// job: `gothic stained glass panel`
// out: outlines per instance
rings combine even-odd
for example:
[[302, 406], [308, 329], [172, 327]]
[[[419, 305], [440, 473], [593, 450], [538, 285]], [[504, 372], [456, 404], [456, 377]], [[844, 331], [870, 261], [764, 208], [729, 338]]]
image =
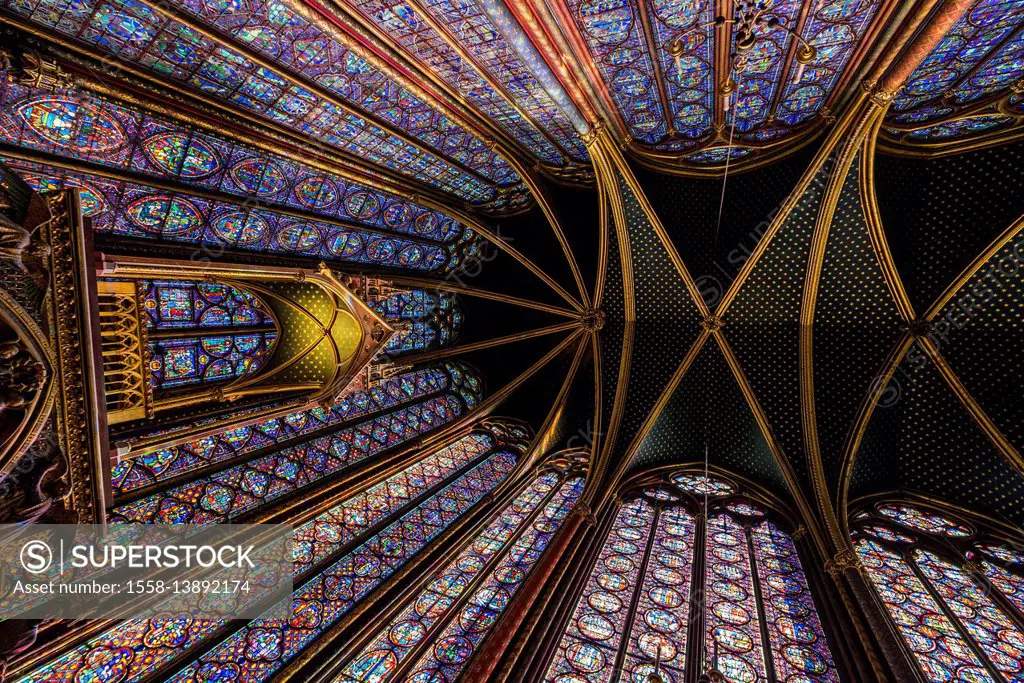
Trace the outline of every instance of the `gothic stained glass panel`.
[[[171, 679], [175, 683], [237, 679], [249, 683], [267, 680], [415, 555], [476, 504], [511, 472], [515, 459], [505, 454], [493, 456], [439, 491], [327, 568], [295, 591], [292, 601], [295, 615], [291, 621], [262, 618], [254, 620]], [[255, 658], [247, 656], [257, 649], [266, 656]]]
[[[630, 604], [640, 577], [640, 557], [622, 552], [634, 548], [646, 548], [654, 520], [654, 509], [642, 498], [624, 504], [619, 510], [560, 642], [555, 656], [543, 679], [548, 683], [609, 683], [614, 675], [615, 662], [628, 622]], [[686, 580], [683, 572], [665, 571], [660, 576], [671, 584], [681, 584]]]
[[[512, 138], [520, 141], [542, 160], [550, 164], [563, 165], [566, 153], [576, 160], [587, 160], [587, 153], [571, 124], [477, 4], [444, 0], [431, 0], [416, 4], [390, 0], [347, 0], [347, 4], [400, 45], [419, 62], [436, 73], [453, 89], [506, 130]], [[454, 42], [469, 55], [466, 59], [448, 41]]]
[[[463, 235], [463, 227], [448, 215], [366, 187], [299, 162], [236, 143], [166, 117], [128, 107], [87, 93], [68, 91], [59, 95], [30, 89], [3, 80], [0, 84], [0, 136], [6, 142], [127, 171], [134, 171], [248, 199], [260, 206], [278, 205], [368, 226], [447, 242], [456, 240]], [[311, 201], [310, 190], [315, 186], [321, 188]]]
[[[425, 492], [483, 454], [491, 444], [490, 437], [473, 434], [411, 465], [372, 490], [357, 494], [299, 527], [294, 573], [297, 583], [307, 579], [316, 566], [373, 525], [375, 520], [400, 512]], [[130, 620], [117, 625], [22, 679], [22, 683], [65, 683], [106, 680], [104, 673], [115, 664], [120, 683], [136, 683], [146, 678], [153, 668], [163, 666], [205, 642], [225, 623], [178, 617], [165, 620]], [[411, 521], [423, 519], [434, 529], [440, 524], [446, 527], [507, 476], [515, 466], [516, 458], [511, 452], [495, 452], [404, 517]], [[322, 575], [312, 578], [312, 585], [328, 584], [327, 596], [336, 596], [346, 583]], [[363, 547], [376, 543], [393, 525], [369, 541]], [[362, 587], [382, 581], [368, 578]], [[332, 533], [316, 534], [321, 527]], [[199, 676], [199, 680], [211, 681], [218, 679]], [[334, 566], [343, 565], [351, 554]], [[204, 673], [210, 673], [210, 667], [204, 667]], [[434, 510], [437, 516], [427, 516]]]
[[914, 554], [914, 560], [946, 606], [959, 620], [995, 667], [1010, 681], [1024, 680], [1024, 634], [1016, 626], [974, 582], [961, 568], [930, 552], [918, 550]]
[[429, 292], [422, 289], [393, 290], [385, 296], [370, 298], [369, 303], [375, 311], [390, 322], [395, 323], [396, 333], [388, 342], [385, 349], [387, 353], [394, 354], [449, 345], [455, 342], [460, 334], [463, 318], [463, 314], [454, 294], [447, 292]]
[[[389, 680], [425, 638], [449, 617], [461, 595], [485, 572], [489, 565], [529, 520], [559, 483], [558, 474], [550, 473], [539, 477], [493, 517], [491, 522], [466, 548], [435, 574], [423, 590], [408, 598], [406, 607], [377, 633], [369, 643], [360, 650], [338, 675], [335, 680], [340, 683], [382, 683]], [[518, 578], [518, 574], [511, 572], [509, 578]]]
[[[683, 683], [687, 644], [686, 640], [691, 598], [690, 590], [694, 548], [694, 518], [683, 509], [670, 507], [659, 514], [656, 532], [636, 605], [631, 632], [627, 642], [623, 668], [628, 680], [645, 680], [653, 670], [652, 662], [660, 660], [664, 679]], [[623, 553], [638, 562], [642, 552], [639, 548], [636, 553]]]
[[[935, 104], [950, 104], [965, 105], [1006, 90], [1020, 78], [1020, 65], [1024, 52], [1024, 35], [1018, 29], [1024, 14], [1024, 0], [978, 0], [954, 26], [916, 69], [893, 101], [891, 117], [899, 121], [906, 121], [909, 115], [917, 122], [946, 119], [957, 109]], [[957, 119], [915, 131], [911, 136], [916, 139], [946, 139], [969, 135], [995, 126], [997, 117], [988, 115], [988, 125], [961, 125]]]
[[871, 541], [861, 540], [854, 545], [874, 587], [928, 681], [993, 681], [990, 676], [956, 629], [906, 562], [896, 554]]
[[585, 480], [579, 476], [563, 481], [554, 495], [516, 540], [508, 552], [502, 556], [481, 582], [457, 615], [453, 615], [432, 645], [420, 658], [410, 673], [410, 680], [455, 681], [464, 673], [467, 663], [493, 629], [554, 536], [582, 493]]
[[427, 433], [461, 415], [464, 409], [461, 401], [450, 395], [444, 395], [417, 403], [352, 427], [262, 456], [214, 474], [199, 477], [189, 482], [126, 504], [115, 506], [108, 515], [110, 522], [193, 523], [208, 523], [225, 521], [308, 486], [382, 451]]
[[255, 373], [261, 368], [272, 354], [277, 337], [275, 331], [211, 337], [190, 337], [153, 341], [149, 343], [150, 367], [154, 390], [228, 380]]
[[[989, 582], [1007, 598], [1020, 612], [1024, 614], [1024, 578], [990, 562], [983, 562], [982, 569]], [[1020, 651], [1024, 653], [1024, 642], [1014, 639], [1010, 642], [1020, 643], [1021, 647]]]
[[[664, 78], [664, 86], [672, 116], [672, 127], [683, 136], [695, 140], [705, 136], [713, 124], [713, 94], [711, 89], [713, 54], [713, 27], [705, 25], [712, 21], [712, 3], [708, 0], [681, 2], [677, 0], [644, 0], [653, 30], [655, 48]], [[682, 40], [683, 53], [676, 59], [669, 53], [669, 46], [678, 39]], [[673, 151], [685, 147], [682, 142], [667, 142], [657, 146], [658, 150]]]
[[[772, 113], [772, 103], [776, 94], [788, 45], [792, 40], [783, 26], [770, 30], [765, 30], [748, 54], [746, 65], [742, 72], [735, 76], [739, 88], [732, 98], [731, 110], [726, 113], [729, 127], [735, 126], [736, 133], [747, 132], [766, 123]], [[772, 13], [781, 19], [784, 26], [795, 26], [802, 3], [797, 0], [781, 0], [772, 4]], [[738, 33], [733, 31], [733, 49], [734, 53]]]
[[625, 119], [626, 127], [634, 138], [650, 145], [660, 142], [668, 133], [668, 124], [662, 109], [654, 67], [645, 43], [642, 23], [634, 0], [567, 0], [567, 4], [620, 113]]
[[243, 327], [275, 324], [265, 305], [258, 297], [249, 292], [225, 285], [190, 281], [156, 281], [140, 280], [139, 285], [142, 304], [147, 315], [146, 324], [151, 329], [164, 330], [184, 328]]
[[678, 474], [671, 477], [672, 482], [682, 489], [698, 496], [702, 496], [706, 495], [714, 497], [728, 495], [734, 492], [734, 488], [729, 484], [712, 476], [688, 474]]
[[[133, 0], [5, 0], [5, 8], [36, 23], [147, 67], [163, 77], [233, 102], [240, 107], [363, 158], [471, 201], [490, 201], [496, 194], [489, 181], [508, 186], [522, 182], [511, 166], [479, 138], [435, 110], [277, 0], [251, 0], [242, 11], [208, 2], [185, 2], [185, 10], [254, 50], [270, 63], [264, 66], [225, 44], [220, 44], [144, 3]], [[412, 140], [405, 141], [356, 111], [363, 111], [408, 133]], [[286, 68], [300, 74], [321, 90], [309, 89], [287, 77]]]
[[729, 515], [719, 514], [708, 519], [706, 558], [706, 646], [709, 658], [729, 680], [764, 683], [767, 677], [751, 563], [751, 557], [744, 528]]
[[908, 528], [931, 534], [955, 537], [969, 537], [973, 532], [969, 527], [948, 517], [936, 513], [923, 511], [907, 505], [887, 504], [878, 507], [880, 514]]
[[766, 624], [777, 678], [781, 681], [799, 681], [803, 683], [839, 683], [839, 677], [828, 646], [795, 545], [789, 536], [769, 520], [753, 527], [751, 533]]
[[[276, 211], [202, 198], [192, 194], [163, 192], [151, 187], [67, 171], [50, 166], [4, 160], [11, 168], [20, 173], [29, 185], [41, 191], [77, 187], [84, 193], [83, 209], [97, 232], [146, 239], [159, 239], [208, 245], [215, 254], [224, 247], [267, 253], [287, 253], [336, 261], [374, 264], [404, 269], [432, 271], [457, 268], [459, 258], [456, 247], [419, 239], [373, 233], [318, 221], [290, 217]], [[420, 214], [428, 218], [414, 225], [425, 225], [424, 233], [441, 233], [428, 214]], [[414, 234], [419, 231], [410, 223], [394, 230]]]
[[367, 391], [358, 391], [344, 395], [329, 408], [318, 407], [256, 422], [235, 426], [224, 432], [122, 461], [113, 467], [111, 478], [115, 498], [131, 491], [192, 472], [229, 459], [234, 459], [260, 449], [281, 445], [287, 441], [369, 413], [403, 405], [413, 400], [441, 392], [450, 386], [448, 375], [439, 367], [401, 374]]
[[1020, 0], [980, 0], [953, 27], [910, 76], [905, 86], [893, 102], [894, 111], [904, 111], [929, 101], [948, 91], [972, 68], [987, 58], [991, 52], [1019, 23], [1024, 14], [1024, 3]]
[[798, 125], [807, 121], [820, 112], [826, 99], [833, 89], [879, 9], [880, 0], [826, 0], [814, 5], [814, 12], [807, 20], [801, 35], [817, 50], [817, 56], [811, 65], [802, 66], [794, 60], [783, 89], [776, 119], [790, 126]]

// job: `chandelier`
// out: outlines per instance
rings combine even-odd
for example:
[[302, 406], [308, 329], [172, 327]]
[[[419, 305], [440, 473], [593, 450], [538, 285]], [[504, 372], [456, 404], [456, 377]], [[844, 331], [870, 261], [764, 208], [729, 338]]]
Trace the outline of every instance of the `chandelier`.
[[669, 43], [666, 50], [674, 58], [677, 72], [682, 73], [682, 58], [686, 50], [686, 38], [698, 30], [712, 26], [717, 28], [729, 25], [735, 26], [735, 38], [728, 76], [718, 84], [718, 93], [727, 99], [738, 88], [737, 77], [744, 72], [751, 54], [758, 42], [780, 27], [800, 44], [794, 56], [799, 65], [796, 77], [797, 83], [801, 80], [804, 67], [812, 63], [817, 57], [817, 49], [791, 28], [786, 25], [785, 19], [774, 13], [771, 1], [737, 0], [732, 19], [720, 14], [712, 21], [696, 25]]

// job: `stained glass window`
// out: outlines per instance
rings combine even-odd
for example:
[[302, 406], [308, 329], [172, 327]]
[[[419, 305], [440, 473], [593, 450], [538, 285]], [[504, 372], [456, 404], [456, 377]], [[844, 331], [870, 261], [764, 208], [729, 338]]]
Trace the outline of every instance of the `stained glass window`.
[[[1024, 0], [977, 0], [913, 72], [893, 102], [888, 121], [904, 125], [893, 131], [897, 135], [904, 131], [911, 140], [940, 141], [969, 136], [1010, 124], [1014, 118], [1000, 114], [999, 99], [1012, 104], [1010, 87], [1020, 81], [1020, 66], [1024, 51], [1024, 34], [1018, 29], [1024, 15]], [[972, 110], [967, 118], [958, 118], [968, 104]]]
[[[307, 165], [220, 138], [168, 118], [139, 111], [88, 94], [69, 92], [58, 97], [3, 81], [0, 99], [0, 138], [9, 143], [196, 187], [196, 194], [161, 191], [149, 186], [14, 160], [10, 165], [42, 190], [70, 186], [85, 190], [85, 208], [97, 231], [149, 239], [193, 242], [257, 251], [293, 253], [321, 258], [371, 263], [424, 270], [438, 270], [457, 257], [456, 243], [470, 237], [461, 225], [447, 215], [365, 187]], [[309, 201], [309, 187], [319, 187], [316, 201]], [[316, 220], [317, 215], [343, 224]], [[224, 199], [212, 199], [206, 191]]]
[[[1012, 562], [1014, 550], [994, 555], [990, 551], [996, 544], [976, 542], [977, 530], [948, 514], [903, 503], [884, 503], [873, 506], [864, 517], [857, 519], [854, 529], [855, 547], [869, 578], [924, 677], [930, 683], [950, 681], [1016, 681], [1024, 677], [1024, 579]], [[906, 531], [896, 532], [877, 522], [879, 518], [898, 522]]]
[[406, 600], [400, 611], [366, 639], [357, 652], [344, 663], [334, 680], [343, 683], [421, 680], [456, 681], [464, 671], [467, 663], [493, 629], [583, 491], [584, 477], [570, 473], [548, 471], [527, 482], [511, 500], [491, 517], [482, 531], [470, 539], [464, 548], [427, 580], [425, 586]]
[[136, 284], [147, 330], [149, 370], [153, 389], [160, 390], [213, 382], [221, 382], [257, 373], [272, 355], [279, 333], [276, 321], [264, 302], [250, 292], [224, 285], [211, 283], [138, 280]]
[[396, 333], [388, 342], [385, 351], [392, 355], [410, 351], [449, 346], [457, 340], [461, 330], [463, 314], [454, 294], [440, 291], [432, 292], [422, 289], [390, 289], [387, 293], [370, 298], [369, 303], [377, 313], [391, 322], [396, 329]]
[[417, 60], [435, 73], [544, 161], [561, 166], [567, 159], [586, 160], [587, 153], [570, 122], [477, 3], [454, 2], [450, 0], [434, 0], [413, 4], [388, 0], [347, 0], [346, 4], [382, 30]]
[[[471, 201], [486, 202], [496, 197], [496, 185], [521, 185], [517, 173], [485, 140], [430, 106], [280, 0], [250, 0], [243, 8], [196, 1], [183, 3], [183, 9], [201, 23], [233, 38], [236, 44], [245, 45], [246, 51], [213, 39], [160, 12], [158, 8], [136, 0], [89, 0], [80, 3], [63, 0], [8, 0], [5, 8], [42, 26], [79, 39], [156, 72], [163, 79], [210, 94], [298, 132]], [[169, 164], [184, 162], [185, 168], [201, 174], [209, 170], [214, 153], [185, 156], [185, 148], [170, 144], [159, 151]], [[312, 202], [325, 201], [337, 188], [316, 182], [303, 190]], [[404, 136], [396, 135], [364, 114], [404, 131]], [[260, 66], [250, 53], [269, 61]]]
[[464, 413], [465, 407], [460, 400], [448, 393], [418, 402], [353, 426], [263, 455], [216, 472], [195, 477], [190, 481], [127, 503], [115, 506], [108, 515], [110, 522], [187, 523], [209, 523], [226, 521], [321, 481], [386, 450], [408, 442], [449, 422]]
[[[293, 595], [293, 620], [257, 619], [245, 625], [173, 616], [157, 620], [130, 620], [114, 626], [22, 679], [26, 683], [112, 680], [135, 682], [145, 679], [154, 669], [170, 665], [211, 641], [214, 635], [228, 628], [227, 639], [181, 670], [174, 680], [222, 680], [261, 681], [269, 677], [434, 539], [472, 508], [512, 472], [521, 451], [500, 446], [487, 432], [474, 432], [435, 452], [425, 455], [387, 479], [345, 499], [297, 527], [294, 580], [299, 587]], [[256, 646], [263, 657], [246, 657]], [[391, 551], [401, 546], [401, 554]]]
[[[734, 54], [741, 54], [742, 69], [732, 71], [738, 86], [725, 108], [713, 85], [727, 78], [715, 64], [715, 3], [705, 0], [571, 0], [566, 4], [631, 138], [656, 152], [681, 154], [694, 164], [722, 164], [728, 156], [724, 148], [697, 149], [716, 140], [715, 125], [735, 126], [735, 160], [752, 154], [754, 147], [783, 137], [815, 118], [830, 100], [882, 4], [877, 0], [825, 0], [813, 4], [806, 17], [800, 17], [805, 4], [795, 0], [781, 0], [769, 6], [782, 25], [775, 28], [758, 26], [752, 49], [742, 54], [735, 49], [737, 31], [731, 30]], [[818, 52], [809, 66], [787, 59], [797, 44], [786, 28], [797, 30]]]
[[[548, 683], [610, 683], [614, 681], [644, 681], [657, 669], [662, 679], [670, 683], [686, 683], [687, 661], [695, 661], [702, 672], [714, 666], [730, 681], [766, 683], [772, 670], [776, 680], [791, 683], [839, 683], [838, 675], [794, 541], [768, 509], [744, 496], [735, 483], [697, 473], [670, 473], [630, 483], [589, 575], [543, 678]], [[700, 615], [706, 628], [697, 643], [689, 642], [689, 630]], [[704, 558], [704, 573], [694, 574], [695, 559]], [[708, 499], [707, 522], [699, 529], [706, 494]]]
[[282, 417], [258, 420], [249, 424], [236, 425], [220, 433], [124, 460], [113, 467], [112, 481], [115, 498], [129, 492], [198, 471], [223, 461], [236, 459], [258, 450], [279, 446], [299, 437], [312, 434], [379, 411], [395, 408], [415, 400], [439, 394], [454, 386], [442, 366], [400, 374], [366, 391], [358, 391], [346, 394], [328, 408], [318, 407], [288, 414]]

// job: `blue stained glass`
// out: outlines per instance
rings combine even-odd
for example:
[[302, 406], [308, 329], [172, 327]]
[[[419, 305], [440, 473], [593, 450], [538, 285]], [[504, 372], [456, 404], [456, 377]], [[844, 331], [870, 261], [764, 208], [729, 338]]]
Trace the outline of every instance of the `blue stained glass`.
[[[415, 403], [376, 418], [300, 444], [286, 447], [216, 473], [199, 476], [188, 482], [113, 508], [108, 515], [110, 522], [163, 523], [212, 523], [226, 521], [329, 477], [384, 450], [429, 432], [449, 422], [464, 412], [463, 403], [449, 393]], [[244, 482], [253, 477], [266, 481], [266, 486], [257, 491], [245, 490]]]
[[[477, 4], [446, 0], [430, 0], [414, 6], [395, 0], [346, 0], [346, 4], [362, 14], [365, 19], [379, 27], [418, 61], [439, 75], [454, 89], [506, 130], [513, 138], [525, 144], [542, 160], [560, 166], [567, 161], [566, 154], [579, 161], [587, 160], [587, 153], [569, 121], [507, 43]], [[472, 57], [473, 63], [464, 58], [447, 41], [453, 40]], [[444, 27], [445, 34], [436, 31], [427, 20], [432, 20]], [[491, 87], [484, 75], [496, 81], [503, 92]]]
[[797, 63], [792, 64], [783, 92], [776, 118], [787, 125], [794, 126], [807, 121], [819, 112], [833, 89], [880, 7], [879, 0], [827, 0], [815, 5], [815, 10], [806, 22], [801, 36], [817, 49], [817, 55], [812, 64], [802, 67]]
[[[500, 185], [521, 185], [521, 180], [511, 166], [483, 141], [394, 83], [352, 51], [325, 34], [278, 0], [251, 0], [244, 13], [229, 12], [209, 2], [185, 2], [185, 8], [199, 20], [243, 42], [283, 69], [289, 69], [316, 83], [356, 110], [366, 112], [405, 130], [415, 142], [403, 140], [369, 120], [300, 85], [291, 85], [280, 73], [255, 64], [242, 53], [215, 42], [135, 0], [7, 0], [7, 8], [25, 18], [69, 36], [76, 37], [148, 67], [164, 77], [232, 101], [244, 108], [329, 143], [346, 151], [472, 201], [487, 202], [497, 196], [491, 181]], [[205, 156], [199, 156], [195, 173], [208, 171]], [[338, 87], [338, 78], [351, 81], [350, 87]], [[323, 52], [323, 59], [310, 59], [310, 55]], [[314, 46], [316, 52], [295, 49]], [[348, 67], [339, 74], [338, 64]], [[150, 49], [155, 44], [165, 49]]]
[[399, 354], [403, 352], [450, 345], [459, 338], [463, 315], [455, 296], [449, 292], [430, 292], [420, 289], [401, 290], [396, 289], [380, 296], [370, 297], [369, 302], [376, 312], [391, 322], [397, 331], [387, 343], [385, 351], [390, 354]]
[[779, 680], [792, 681], [797, 680], [806, 683], [839, 683], [839, 677], [831, 654], [793, 541], [787, 534], [770, 521], [765, 521], [753, 528], [751, 536], [756, 558], [763, 605], [776, 674]]
[[1018, 680], [1024, 676], [1024, 651], [1016, 645], [1024, 642], [1024, 634], [1015, 624], [971, 578], [959, 567], [930, 552], [918, 551], [914, 553], [914, 560], [948, 608], [961, 622], [995, 667], [1009, 680]]
[[235, 378], [257, 372], [271, 356], [277, 339], [276, 332], [247, 333], [218, 337], [186, 337], [149, 342], [150, 366], [154, 390]]
[[[443, 482], [492, 447], [490, 437], [471, 435], [412, 464], [375, 487], [349, 498], [297, 528], [294, 573], [296, 581], [305, 578], [349, 541], [360, 536], [376, 521], [401, 513], [430, 488]], [[117, 667], [116, 678], [124, 683], [138, 683], [149, 676], [153, 668], [166, 665], [182, 654], [204, 643], [226, 624], [219, 621], [174, 617], [160, 620], [129, 620], [116, 625], [24, 678], [25, 683], [64, 680], [94, 681], [113, 665]], [[498, 450], [403, 517], [399, 522], [424, 524], [424, 528], [435, 534], [459, 517], [485, 494], [509, 475], [516, 463], [516, 455]], [[327, 598], [337, 597], [341, 588], [352, 583], [351, 578], [321, 573], [310, 585], [321, 587], [328, 583]], [[392, 537], [397, 522], [362, 545], [372, 547]], [[151, 636], [155, 631], [172, 628], [182, 637], [172, 640]], [[350, 564], [355, 551], [333, 565], [334, 569]], [[267, 644], [271, 641], [262, 635], [249, 642]], [[215, 664], [203, 665], [204, 673], [210, 673]], [[415, 552], [415, 547], [407, 556], [393, 561], [399, 564]], [[215, 675], [205, 681], [225, 680]], [[363, 596], [376, 584], [365, 587]], [[346, 611], [352, 603], [339, 606]]]
[[[293, 604], [316, 605], [317, 620], [310, 622], [286, 621], [261, 617], [250, 622], [224, 642], [170, 679], [175, 683], [183, 683], [218, 672], [229, 671], [248, 683], [266, 680], [321, 635], [356, 604], [386, 580], [412, 557], [476, 504], [489, 491], [508, 476], [516, 462], [510, 454], [496, 454], [463, 475], [331, 565], [294, 593]], [[264, 640], [269, 644], [270, 657], [254, 658], [246, 655]], [[397, 554], [387, 551], [392, 544], [401, 549]]]
[[935, 121], [936, 125], [912, 131], [909, 135], [914, 140], [945, 140], [968, 136], [1010, 121], [1009, 117], [992, 114], [960, 120], [956, 119], [957, 107], [949, 104], [964, 105], [1004, 91], [1020, 79], [1020, 65], [1024, 52], [1024, 35], [1018, 30], [1024, 15], [1024, 0], [978, 0], [926, 57], [913, 73], [893, 102], [890, 120], [916, 122]]
[[139, 282], [141, 303], [147, 315], [146, 322], [149, 328], [161, 330], [184, 328], [232, 327], [264, 325], [274, 325], [274, 321], [261, 300], [249, 292], [225, 285], [191, 281], [151, 281], [143, 280]]
[[915, 139], [925, 139], [944, 140], [968, 136], [1011, 124], [1016, 120], [1012, 117], [1001, 115], [988, 115], [957, 119], [916, 130], [907, 133], [908, 137]]
[[634, 138], [648, 144], [655, 144], [668, 134], [669, 123], [663, 112], [651, 56], [647, 49], [638, 10], [631, 0], [569, 0], [567, 4], [621, 115], [625, 119], [626, 127]]
[[907, 563], [898, 555], [871, 541], [861, 539], [854, 546], [878, 595], [928, 681], [993, 681], [966, 642]]
[[[459, 256], [455, 248], [398, 237], [383, 238], [396, 245], [392, 251], [366, 249], [372, 234], [316, 221], [301, 221], [269, 210], [245, 208], [242, 204], [214, 201], [183, 194], [167, 194], [147, 186], [105, 179], [46, 166], [17, 161], [3, 160], [13, 169], [23, 175], [30, 186], [40, 189], [59, 189], [63, 187], [86, 187], [101, 199], [101, 209], [91, 215], [93, 228], [98, 232], [142, 238], [206, 244], [214, 248], [230, 247], [265, 253], [291, 253], [334, 261], [369, 263], [413, 270], [435, 271], [458, 263]], [[314, 240], [296, 240], [295, 233], [302, 230], [320, 236]], [[400, 258], [398, 254], [409, 254], [409, 249], [419, 249], [414, 256]]]
[[316, 408], [236, 426], [224, 432], [121, 461], [112, 468], [112, 485], [115, 498], [128, 492], [172, 478], [184, 475], [225, 460], [236, 458], [263, 448], [285, 445], [289, 440], [323, 430], [374, 411], [395, 407], [448, 389], [450, 385], [448, 374], [438, 367], [403, 374], [386, 381], [379, 390], [345, 394], [329, 408]]
[[753, 152], [748, 148], [738, 147], [728, 148], [720, 147], [707, 149], [688, 156], [687, 160], [701, 164], [718, 164], [725, 163], [727, 159], [736, 160], [747, 156]]
[[[340, 200], [331, 205], [314, 207], [311, 211], [332, 218], [437, 241], [452, 242], [462, 237], [465, 229], [452, 218], [440, 212], [356, 184], [334, 175], [327, 175], [315, 168], [229, 141], [163, 117], [139, 111], [84, 93], [64, 92], [59, 98], [44, 92], [30, 90], [5, 80], [0, 87], [0, 138], [9, 143], [124, 170], [173, 179], [205, 189], [217, 190], [242, 198], [259, 199], [259, 205], [275, 205], [304, 210], [308, 209], [299, 196], [300, 185], [330, 182]], [[181, 165], [183, 140], [190, 140], [188, 158], [205, 160]], [[195, 173], [204, 164], [214, 172]]]
[[[454, 681], [464, 674], [469, 660], [491, 632], [505, 610], [512, 601], [525, 578], [536, 564], [582, 493], [585, 482], [583, 478], [571, 478], [560, 484], [553, 496], [536, 517], [524, 520], [529, 525], [508, 551], [486, 575], [457, 615], [452, 616], [443, 630], [439, 632], [433, 646], [424, 653], [410, 671], [411, 681], [439, 674], [445, 680]], [[540, 488], [554, 486], [556, 481], [539, 477]], [[529, 511], [518, 513], [526, 517]]]
[[[772, 103], [778, 88], [787, 49], [791, 40], [785, 26], [794, 26], [802, 3], [797, 0], [782, 0], [772, 5], [772, 14], [780, 19], [784, 25], [769, 31], [764, 29], [745, 59], [745, 66], [737, 76], [738, 90], [732, 96], [731, 110], [726, 113], [729, 127], [734, 125], [737, 134], [749, 131], [766, 123], [772, 112]], [[739, 33], [733, 31], [733, 51]]]
[[[656, 51], [659, 57], [672, 116], [672, 127], [686, 137], [696, 139], [704, 136], [713, 124], [713, 38], [713, 26], [697, 27], [712, 22], [711, 1], [683, 2], [676, 0], [646, 0], [655, 38]], [[676, 39], [682, 39], [683, 53], [677, 59], [670, 54], [669, 47]]]
[[[369, 680], [379, 683], [389, 680], [393, 671], [405, 660], [430, 629], [450, 618], [457, 601], [473, 580], [482, 575], [496, 556], [511, 540], [518, 530], [528, 523], [548, 495], [560, 482], [554, 473], [541, 476], [494, 517], [488, 526], [460, 553], [434, 575], [424, 589], [407, 600], [408, 605], [382, 628], [339, 673], [335, 681], [347, 683], [364, 683]], [[514, 586], [526, 575], [521, 569], [497, 571], [501, 587]], [[479, 620], [482, 616], [490, 625], [494, 620], [491, 611], [470, 600], [469, 617]], [[445, 659], [453, 659], [457, 654], [446, 648]]]

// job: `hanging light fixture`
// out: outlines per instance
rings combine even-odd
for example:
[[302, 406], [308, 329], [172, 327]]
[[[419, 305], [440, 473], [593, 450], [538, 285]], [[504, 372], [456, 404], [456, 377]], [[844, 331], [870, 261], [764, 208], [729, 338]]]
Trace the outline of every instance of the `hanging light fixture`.
[[686, 40], [692, 33], [709, 26], [722, 27], [728, 25], [735, 25], [734, 53], [730, 61], [731, 68], [729, 75], [718, 84], [718, 94], [727, 98], [738, 88], [735, 75], [742, 74], [746, 68], [749, 55], [759, 41], [776, 29], [781, 28], [799, 44], [794, 57], [799, 64], [798, 81], [802, 76], [803, 68], [814, 62], [818, 55], [818, 50], [795, 31], [786, 25], [784, 19], [774, 13], [770, 2], [745, 0], [739, 0], [735, 6], [734, 15], [731, 19], [719, 14], [713, 21], [697, 25], [668, 44], [667, 51], [674, 59], [677, 72], [682, 72], [682, 57], [686, 49]]

